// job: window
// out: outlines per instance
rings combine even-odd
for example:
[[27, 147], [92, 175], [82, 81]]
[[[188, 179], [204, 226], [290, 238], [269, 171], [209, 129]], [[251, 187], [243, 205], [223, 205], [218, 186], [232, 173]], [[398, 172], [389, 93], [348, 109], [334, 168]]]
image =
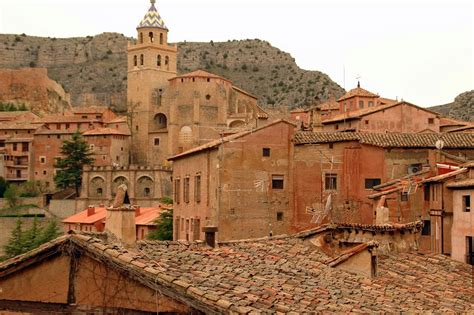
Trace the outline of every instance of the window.
[[157, 58], [157, 66], [161, 66], [161, 55], [158, 55]]
[[155, 146], [159, 146], [160, 142], [160, 138], [154, 138], [154, 144]]
[[359, 108], [362, 109], [364, 108], [364, 101], [359, 101]]
[[270, 155], [270, 148], [263, 148], [262, 151], [262, 156], [267, 157], [271, 156]]
[[337, 129], [338, 131], [339, 127], [336, 123], [335, 128], [336, 131]]
[[47, 171], [45, 170], [43, 170], [43, 175], [47, 175]]
[[210, 100], [211, 98], [211, 96], [212, 95], [208, 94], [205, 96], [206, 100]]
[[196, 175], [195, 177], [194, 194], [195, 200], [198, 204], [201, 200], [201, 175]]
[[277, 221], [283, 221], [283, 212], [277, 212], [277, 216], [276, 217]]
[[134, 59], [134, 66], [136, 67], [138, 64], [137, 57], [135, 54]]
[[434, 124], [434, 118], [428, 118], [428, 124]]
[[90, 144], [90, 151], [94, 151], [95, 147], [95, 145], [94, 144]]
[[333, 149], [333, 143], [329, 143], [328, 146], [329, 149]]
[[471, 205], [470, 204], [470, 195], [466, 195], [462, 196], [462, 206], [463, 212], [470, 212]]
[[373, 107], [374, 105], [373, 101], [369, 101], [368, 103], [368, 107]]
[[61, 129], [61, 124], [56, 124], [56, 129], [59, 130]]
[[474, 265], [474, 236], [466, 236], [466, 263], [473, 265]]
[[180, 202], [180, 180], [179, 178], [175, 180], [174, 191], [174, 199], [176, 204], [179, 204]]
[[151, 43], [155, 42], [154, 41], [154, 36], [153, 32], [149, 32], [149, 38]]
[[367, 126], [369, 124], [369, 120], [366, 120], [364, 121]]
[[163, 33], [160, 33], [160, 38], [159, 42], [162, 46], [163, 42]]
[[97, 188], [96, 193], [97, 191], [97, 196], [102, 196], [103, 191], [102, 188]]
[[408, 201], [408, 193], [406, 192], [402, 192], [400, 196], [400, 200], [405, 202]]
[[17, 143], [13, 143], [13, 151], [17, 151]]
[[333, 173], [326, 173], [325, 176], [325, 190], [336, 190], [337, 188], [337, 174]]
[[70, 128], [70, 124], [68, 123], [66, 123], [65, 126], [66, 129], [69, 129]]
[[140, 56], [140, 65], [144, 65], [144, 56], [142, 53]]
[[368, 178], [370, 179], [365, 179], [365, 189], [372, 189], [373, 187], [381, 184], [381, 179], [379, 178]]
[[272, 189], [283, 189], [284, 187], [284, 176], [282, 175], [272, 175]]
[[145, 187], [144, 190], [144, 196], [149, 196], [151, 191], [149, 187]]
[[430, 220], [423, 220], [423, 226], [421, 234], [425, 236], [430, 235], [431, 235], [431, 231], [430, 231], [431, 229]]
[[140, 33], [139, 37], [140, 41], [140, 43], [143, 43], [143, 33]]
[[169, 65], [169, 57], [167, 56], [165, 56], [165, 65]]
[[189, 177], [185, 177], [184, 180], [183, 194], [183, 198], [184, 202], [189, 203], [189, 191], [190, 179]]
[[22, 143], [22, 152], [28, 152], [29, 150], [29, 144], [27, 143]]
[[46, 162], [46, 157], [45, 156], [41, 156], [40, 155], [39, 160], [41, 164], [45, 164]]
[[61, 135], [57, 135], [57, 139], [61, 139]]

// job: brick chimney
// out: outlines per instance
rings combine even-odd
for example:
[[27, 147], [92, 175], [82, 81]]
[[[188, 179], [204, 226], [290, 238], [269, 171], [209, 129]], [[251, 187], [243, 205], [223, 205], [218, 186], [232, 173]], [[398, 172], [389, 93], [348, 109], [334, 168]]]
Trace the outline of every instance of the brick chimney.
[[89, 205], [87, 209], [87, 215], [88, 217], [95, 214], [95, 207], [93, 205]]
[[127, 185], [122, 184], [117, 188], [116, 197], [111, 207], [107, 208], [107, 212], [105, 224], [105, 232], [111, 234], [121, 242], [126, 245], [133, 245], [136, 241], [136, 227], [135, 220], [136, 208], [124, 205], [123, 202], [127, 188]]
[[135, 215], [138, 216], [141, 214], [141, 207], [138, 205], [134, 205], [136, 206], [133, 206], [135, 210]]

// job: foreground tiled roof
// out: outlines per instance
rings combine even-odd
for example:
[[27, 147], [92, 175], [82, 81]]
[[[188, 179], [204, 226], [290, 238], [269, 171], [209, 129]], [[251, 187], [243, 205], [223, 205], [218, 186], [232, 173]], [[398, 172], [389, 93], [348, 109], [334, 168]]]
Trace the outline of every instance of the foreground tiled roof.
[[74, 233], [58, 239], [38, 249], [0, 264], [0, 278], [18, 270], [31, 259], [49, 250], [68, 250], [68, 246], [78, 246], [101, 261], [138, 277], [141, 283], [165, 294], [169, 294], [205, 313], [290, 312], [308, 313], [313, 312], [361, 312], [365, 313], [382, 312], [394, 313], [405, 312], [468, 312], [474, 309], [472, 294], [472, 266], [454, 261], [445, 256], [432, 254], [406, 253], [379, 256], [378, 277], [370, 278], [336, 269], [330, 266], [339, 260], [328, 256], [309, 242], [299, 237], [285, 237], [225, 243], [215, 250], [198, 243], [142, 241], [134, 248], [125, 249], [108, 241], [105, 235], [79, 234]]
[[332, 132], [310, 132], [304, 131], [295, 133], [295, 144], [312, 144], [351, 141], [358, 141], [359, 143], [372, 145], [382, 147], [394, 147], [411, 148], [415, 147], [424, 148], [435, 148], [435, 142], [441, 138], [444, 142], [444, 148], [474, 148], [474, 134], [463, 133], [453, 134], [443, 134], [443, 135], [431, 133], [421, 134], [395, 133], [382, 133]]

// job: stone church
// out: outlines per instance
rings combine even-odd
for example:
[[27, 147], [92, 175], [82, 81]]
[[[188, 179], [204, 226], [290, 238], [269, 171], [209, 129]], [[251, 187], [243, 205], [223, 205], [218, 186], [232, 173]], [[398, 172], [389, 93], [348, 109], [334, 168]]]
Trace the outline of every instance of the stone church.
[[256, 97], [232, 84], [229, 80], [214, 74], [200, 70], [178, 75], [177, 70], [177, 45], [168, 43], [168, 29], [155, 6], [155, 0], [151, 0], [151, 6], [137, 27], [137, 39], [128, 42], [128, 86], [127, 95], [131, 134], [131, 154], [130, 165], [86, 168], [84, 172], [83, 187], [77, 208], [81, 210], [88, 205], [106, 203], [113, 197], [114, 187], [124, 182], [129, 188], [128, 194], [132, 203], [147, 206], [164, 196], [171, 196], [170, 168], [167, 161], [169, 157], [223, 136], [247, 129], [259, 127], [267, 123], [268, 114], [258, 106]]

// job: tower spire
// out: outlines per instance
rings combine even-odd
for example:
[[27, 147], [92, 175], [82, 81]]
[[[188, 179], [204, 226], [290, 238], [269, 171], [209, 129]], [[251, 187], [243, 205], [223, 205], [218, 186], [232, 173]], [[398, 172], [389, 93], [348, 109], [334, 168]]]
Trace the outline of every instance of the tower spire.
[[167, 30], [167, 28], [163, 20], [159, 14], [155, 6], [156, 0], [150, 0], [151, 5], [149, 9], [137, 27], [138, 28], [159, 28]]

